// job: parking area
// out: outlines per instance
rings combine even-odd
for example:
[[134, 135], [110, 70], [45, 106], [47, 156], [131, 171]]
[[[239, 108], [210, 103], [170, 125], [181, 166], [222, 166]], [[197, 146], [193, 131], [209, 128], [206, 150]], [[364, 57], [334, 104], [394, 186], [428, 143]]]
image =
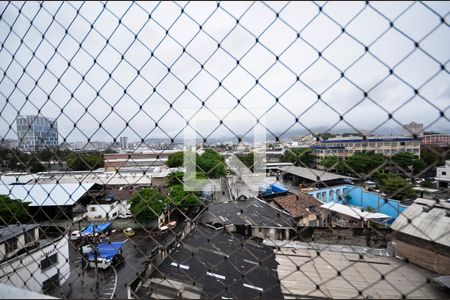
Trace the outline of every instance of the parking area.
[[123, 255], [125, 259], [120, 265], [103, 270], [99, 269], [96, 275], [95, 269], [82, 267], [82, 259], [76, 243], [70, 243], [69, 252], [70, 274], [60, 274], [68, 277], [64, 284], [52, 293], [53, 296], [63, 298], [82, 298], [86, 299], [101, 298], [105, 299], [118, 298], [127, 298], [127, 287], [132, 282], [144, 271], [146, 266], [145, 262], [151, 254], [152, 250], [160, 244], [164, 244], [167, 239], [174, 235], [171, 231], [161, 233], [157, 231], [148, 232], [142, 229], [136, 229], [136, 234], [132, 237], [127, 237], [122, 231], [117, 231], [109, 235], [110, 241], [126, 241], [123, 247]]

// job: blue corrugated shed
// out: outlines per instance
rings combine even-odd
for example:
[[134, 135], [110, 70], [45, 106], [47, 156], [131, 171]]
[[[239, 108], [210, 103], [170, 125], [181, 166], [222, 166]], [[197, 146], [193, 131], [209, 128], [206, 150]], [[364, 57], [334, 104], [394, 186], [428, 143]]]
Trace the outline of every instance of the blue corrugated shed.
[[274, 184], [270, 184], [268, 188], [267, 188], [261, 193], [265, 196], [275, 194], [288, 192], [288, 188], [287, 190], [285, 187], [278, 183], [272, 183]]

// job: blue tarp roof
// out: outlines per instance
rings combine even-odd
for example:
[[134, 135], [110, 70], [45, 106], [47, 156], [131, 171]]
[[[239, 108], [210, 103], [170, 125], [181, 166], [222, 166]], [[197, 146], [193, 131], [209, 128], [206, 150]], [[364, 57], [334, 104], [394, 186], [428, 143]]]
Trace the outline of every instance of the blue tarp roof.
[[[111, 259], [117, 254], [118, 254], [124, 243], [125, 242], [108, 242], [104, 243], [101, 243], [97, 245], [98, 254], [98, 258]], [[89, 254], [88, 259], [90, 260], [94, 260], [95, 258], [95, 254], [92, 250]]]
[[97, 233], [101, 233], [105, 231], [110, 227], [112, 222], [107, 222], [109, 223], [101, 223], [96, 225], [94, 224], [89, 224], [81, 233], [82, 235], [86, 235], [93, 234], [94, 230], [94, 225], [95, 227], [95, 232]]
[[264, 195], [268, 195], [282, 193], [288, 192], [288, 188], [287, 190], [285, 187], [278, 183], [272, 183], [274, 184], [270, 184], [268, 188], [266, 188], [264, 192], [261, 193]]

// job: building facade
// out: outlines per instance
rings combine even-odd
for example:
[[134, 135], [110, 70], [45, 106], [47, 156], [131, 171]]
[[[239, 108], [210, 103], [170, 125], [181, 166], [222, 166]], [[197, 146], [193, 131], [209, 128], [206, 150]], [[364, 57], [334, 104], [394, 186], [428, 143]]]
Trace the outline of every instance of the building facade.
[[41, 239], [39, 233], [39, 225], [33, 224], [25, 224], [21, 225], [11, 225], [1, 228], [1, 236], [6, 238], [0, 239], [0, 253], [2, 260], [0, 263], [0, 282], [6, 284], [35, 292], [49, 294], [66, 280], [70, 273], [70, 267], [67, 261], [69, 254], [68, 241], [66, 235], [56, 234], [49, 235], [45, 233], [45, 238]]
[[393, 137], [395, 136], [381, 137], [375, 136], [366, 138], [351, 136], [353, 137], [338, 137], [327, 140], [323, 140], [317, 145], [311, 147], [318, 163], [323, 157], [330, 156], [337, 156], [343, 158], [349, 157], [356, 153], [367, 152], [372, 151], [376, 153], [380, 153], [386, 156], [391, 156], [397, 153], [404, 152], [409, 152], [419, 157], [420, 155], [420, 140], [409, 137]]
[[120, 145], [122, 150], [128, 150], [129, 147], [128, 142], [128, 137], [120, 137]]
[[17, 119], [17, 124], [18, 146], [20, 150], [28, 151], [33, 150], [41, 150], [50, 148], [54, 148], [58, 147], [58, 134], [57, 121], [53, 119], [47, 118], [43, 116], [38, 116], [31, 115], [27, 116], [19, 116]]
[[420, 138], [422, 147], [423, 146], [429, 146], [443, 148], [449, 148], [450, 146], [450, 134], [433, 134], [431, 135], [425, 135]]
[[411, 122], [411, 123], [403, 125], [403, 129], [404, 129], [403, 135], [408, 136], [414, 136], [419, 137], [423, 135], [424, 131], [424, 125], [420, 123]]
[[450, 186], [450, 160], [447, 160], [444, 166], [437, 167], [436, 171], [436, 175], [435, 179], [437, 182], [437, 186], [440, 188], [449, 188]]

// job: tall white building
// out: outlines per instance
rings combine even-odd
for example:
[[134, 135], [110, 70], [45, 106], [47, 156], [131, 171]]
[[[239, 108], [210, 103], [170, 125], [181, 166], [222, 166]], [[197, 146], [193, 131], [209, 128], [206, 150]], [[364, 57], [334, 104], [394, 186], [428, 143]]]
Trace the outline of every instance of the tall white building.
[[25, 151], [36, 150], [41, 150], [49, 148], [54, 148], [58, 147], [58, 136], [57, 121], [43, 116], [33, 115], [29, 115], [27, 116], [19, 116], [16, 121], [17, 124], [18, 148]]
[[120, 137], [120, 145], [122, 150], [128, 150], [128, 137]]

